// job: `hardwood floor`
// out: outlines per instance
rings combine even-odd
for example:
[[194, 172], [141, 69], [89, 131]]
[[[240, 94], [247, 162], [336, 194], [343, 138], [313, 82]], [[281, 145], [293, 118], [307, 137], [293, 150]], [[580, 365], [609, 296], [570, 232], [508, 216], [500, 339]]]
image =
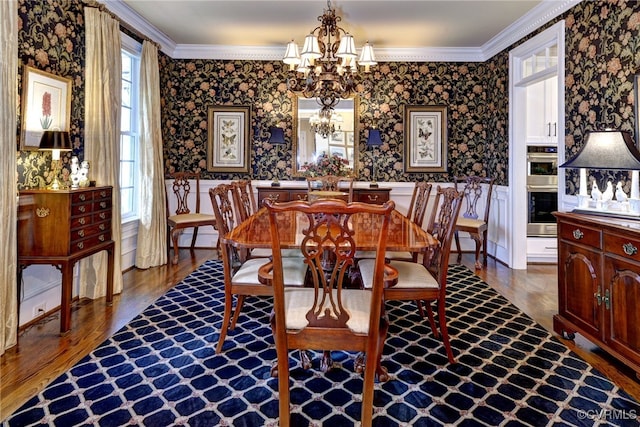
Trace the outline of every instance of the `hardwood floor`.
[[[59, 336], [59, 311], [20, 331], [18, 345], [6, 352], [0, 359], [0, 421], [8, 416], [27, 400], [128, 322], [207, 259], [216, 256], [213, 250], [200, 249], [195, 251], [181, 250], [179, 263], [145, 270], [133, 269], [124, 274], [124, 292], [115, 296], [113, 307], [106, 307], [104, 298], [93, 301], [78, 301], [73, 304], [71, 331], [63, 336]], [[528, 270], [512, 270], [490, 259], [487, 269], [478, 273], [483, 279], [522, 310], [548, 330], [552, 330], [552, 317], [557, 311], [557, 279], [555, 265], [529, 265]], [[640, 401], [640, 383], [633, 372], [579, 336], [576, 342], [561, 340], [567, 345], [635, 398]], [[470, 254], [464, 254], [462, 263], [473, 269], [474, 260]]]

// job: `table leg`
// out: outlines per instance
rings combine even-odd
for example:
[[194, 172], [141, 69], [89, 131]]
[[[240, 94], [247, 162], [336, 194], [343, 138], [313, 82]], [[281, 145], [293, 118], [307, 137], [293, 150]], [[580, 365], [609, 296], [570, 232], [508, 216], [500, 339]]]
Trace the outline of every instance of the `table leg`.
[[74, 262], [70, 261], [64, 261], [61, 266], [62, 278], [61, 303], [60, 333], [64, 334], [70, 330], [71, 322], [71, 306], [73, 282], [73, 270]]
[[106, 301], [108, 306], [111, 306], [113, 302], [113, 289], [114, 267], [114, 258], [115, 246], [113, 243], [107, 250], [108, 259], [107, 278]]

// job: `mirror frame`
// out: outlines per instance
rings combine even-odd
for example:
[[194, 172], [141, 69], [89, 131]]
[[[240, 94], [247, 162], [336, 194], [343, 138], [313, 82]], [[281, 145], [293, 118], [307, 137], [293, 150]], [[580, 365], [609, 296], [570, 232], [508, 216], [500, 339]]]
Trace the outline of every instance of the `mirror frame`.
[[[294, 177], [303, 177], [304, 175], [300, 169], [301, 165], [298, 159], [298, 124], [299, 120], [298, 105], [298, 98], [306, 98], [298, 93], [293, 93], [292, 102], [292, 113], [293, 117], [292, 130], [292, 161], [294, 168], [292, 175]], [[354, 142], [353, 169], [352, 176], [357, 179], [359, 170], [359, 149], [360, 143], [359, 112], [360, 102], [358, 94], [346, 99], [353, 99], [353, 116]]]

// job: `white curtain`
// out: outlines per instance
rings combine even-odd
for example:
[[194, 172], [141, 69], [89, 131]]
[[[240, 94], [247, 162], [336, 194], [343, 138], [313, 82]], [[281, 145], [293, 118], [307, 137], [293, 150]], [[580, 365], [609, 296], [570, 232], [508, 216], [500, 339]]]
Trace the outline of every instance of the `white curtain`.
[[16, 155], [17, 147], [16, 129], [17, 117], [17, 80], [18, 58], [17, 40], [18, 32], [17, 24], [18, 6], [15, 0], [0, 1], [0, 166], [0, 234], [0, 311], [0, 356], [8, 348], [14, 346], [17, 342], [18, 315], [17, 308], [17, 241], [16, 233], [17, 203]]
[[[85, 104], [85, 134], [84, 149], [85, 159], [90, 162], [90, 174], [98, 186], [113, 186], [113, 196], [112, 237], [115, 241], [114, 262], [114, 294], [122, 291], [121, 256], [121, 221], [120, 208], [119, 165], [121, 89], [121, 45], [119, 23], [108, 14], [91, 7], [85, 7], [86, 37]], [[106, 295], [107, 255], [103, 251], [80, 263], [80, 277], [79, 296], [93, 299]]]
[[160, 89], [157, 48], [152, 42], [144, 41], [142, 49], [140, 77], [140, 137], [141, 191], [140, 216], [135, 265], [139, 268], [146, 268], [166, 264], [167, 260], [166, 213], [165, 189], [163, 169], [163, 149], [161, 129], [160, 100]]

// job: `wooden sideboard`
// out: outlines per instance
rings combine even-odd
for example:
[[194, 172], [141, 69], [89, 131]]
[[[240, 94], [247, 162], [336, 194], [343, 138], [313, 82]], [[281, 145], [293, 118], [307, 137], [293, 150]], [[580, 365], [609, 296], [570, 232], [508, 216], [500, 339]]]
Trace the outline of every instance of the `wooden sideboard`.
[[17, 232], [18, 242], [18, 288], [21, 284], [23, 269], [32, 264], [52, 264], [62, 272], [61, 319], [60, 330], [63, 334], [71, 328], [71, 308], [73, 281], [73, 267], [78, 260], [101, 251], [107, 251], [108, 257], [107, 286], [107, 303], [111, 304], [113, 296], [114, 242], [112, 238], [112, 187], [91, 187], [72, 190], [22, 190], [19, 195]]
[[[257, 186], [258, 196], [258, 206], [262, 206], [262, 199], [270, 199], [274, 201], [282, 202], [296, 200], [307, 200], [308, 189], [306, 186], [288, 187], [281, 187]], [[390, 200], [390, 188], [377, 188], [353, 188], [353, 197], [354, 201], [379, 204], [383, 203]]]
[[575, 333], [579, 333], [617, 358], [640, 374], [640, 330], [638, 323], [640, 316], [640, 221], [609, 217], [569, 213], [555, 213], [558, 225], [558, 272], [559, 310], [553, 319], [554, 332], [572, 340]]

